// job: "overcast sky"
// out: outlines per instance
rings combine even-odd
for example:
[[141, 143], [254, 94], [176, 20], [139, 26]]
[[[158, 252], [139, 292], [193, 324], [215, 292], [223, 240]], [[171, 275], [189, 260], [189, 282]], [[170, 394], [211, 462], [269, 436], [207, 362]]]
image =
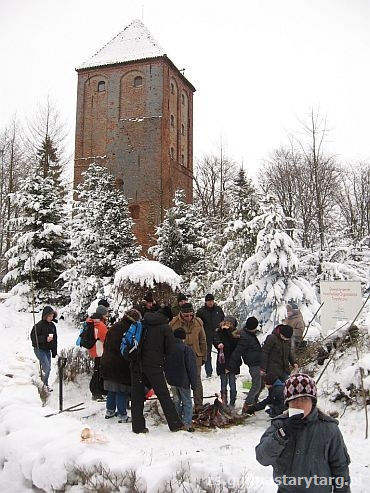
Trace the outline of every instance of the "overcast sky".
[[178, 68], [185, 68], [185, 75], [197, 90], [194, 96], [194, 154], [197, 159], [205, 153], [218, 152], [221, 142], [227, 155], [240, 163], [253, 174], [272, 149], [288, 143], [288, 133], [301, 131], [299, 120], [306, 120], [311, 108], [319, 108], [331, 128], [328, 150], [337, 154], [341, 161], [370, 160], [370, 0], [187, 0], [183, 2], [167, 0], [0, 0], [0, 39], [2, 67], [0, 81], [0, 130], [16, 115], [21, 119], [34, 113], [38, 103], [44, 103], [48, 94], [70, 126], [70, 146], [73, 151], [77, 78], [75, 68], [85, 61], [136, 18], [141, 19]]

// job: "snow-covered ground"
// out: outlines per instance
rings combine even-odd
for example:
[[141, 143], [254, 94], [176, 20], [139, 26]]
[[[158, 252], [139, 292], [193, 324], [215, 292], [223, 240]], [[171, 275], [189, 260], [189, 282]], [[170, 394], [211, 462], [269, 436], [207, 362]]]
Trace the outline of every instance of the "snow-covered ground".
[[[254, 449], [261, 435], [269, 423], [267, 415], [262, 411], [246, 420], [245, 424], [228, 428], [205, 431], [171, 433], [165, 424], [156, 425], [151, 418], [148, 419], [149, 435], [134, 435], [129, 424], [120, 424], [114, 419], [108, 421], [104, 419], [105, 404], [91, 401], [87, 377], [78, 384], [64, 385], [64, 408], [83, 402], [83, 410], [44, 417], [59, 410], [58, 385], [56, 378], [56, 360], [54, 360], [50, 381], [55, 389], [43, 408], [35, 383], [38, 379], [38, 363], [34, 355], [29, 337], [33, 321], [32, 314], [17, 311], [0, 304], [0, 334], [2, 351], [0, 369], [0, 491], [8, 493], [32, 492], [38, 487], [42, 492], [65, 491], [76, 493], [88, 491], [79, 485], [65, 486], [72, 481], [74, 467], [80, 470], [103, 464], [105, 468], [118, 473], [134, 471], [143, 490], [151, 493], [168, 490], [168, 482], [172, 481], [172, 491], [176, 491], [176, 472], [187, 472], [187, 492], [194, 491], [197, 479], [202, 478], [217, 491], [221, 482], [228, 486], [245, 486], [241, 491], [268, 493], [275, 493], [277, 488], [272, 481], [272, 469], [257, 464]], [[320, 407], [324, 410], [338, 410], [341, 429], [351, 456], [352, 493], [368, 493], [370, 482], [370, 441], [365, 439], [365, 412], [358, 405], [345, 408], [342, 402], [329, 402], [319, 394], [331, 387], [343, 369], [343, 380], [350, 378], [350, 369], [356, 367], [357, 360], [345, 353], [335, 370], [328, 369], [318, 386]], [[58, 324], [59, 350], [74, 346], [78, 330], [61, 319]], [[219, 390], [219, 378], [204, 379], [204, 394], [208, 397]], [[248, 374], [244, 365], [238, 381], [238, 407], [241, 408], [243, 395], [242, 382]], [[88, 426], [91, 430], [92, 439], [81, 440], [81, 431]], [[89, 491], [98, 491], [93, 485]]]

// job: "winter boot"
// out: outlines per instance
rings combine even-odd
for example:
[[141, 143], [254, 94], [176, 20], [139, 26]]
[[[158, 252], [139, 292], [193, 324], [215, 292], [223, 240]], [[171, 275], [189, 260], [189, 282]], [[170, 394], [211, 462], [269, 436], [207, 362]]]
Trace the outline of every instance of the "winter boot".
[[228, 402], [227, 403], [228, 395], [227, 391], [221, 391], [221, 398], [224, 405], [227, 406]]

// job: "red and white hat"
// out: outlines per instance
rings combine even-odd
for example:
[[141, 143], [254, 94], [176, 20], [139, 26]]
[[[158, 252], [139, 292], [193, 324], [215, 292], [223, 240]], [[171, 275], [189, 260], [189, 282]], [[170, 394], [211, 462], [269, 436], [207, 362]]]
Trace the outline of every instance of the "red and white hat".
[[317, 390], [315, 381], [308, 375], [303, 373], [294, 373], [286, 380], [284, 390], [284, 402], [286, 403], [297, 398], [302, 397], [310, 397], [316, 404], [317, 398]]

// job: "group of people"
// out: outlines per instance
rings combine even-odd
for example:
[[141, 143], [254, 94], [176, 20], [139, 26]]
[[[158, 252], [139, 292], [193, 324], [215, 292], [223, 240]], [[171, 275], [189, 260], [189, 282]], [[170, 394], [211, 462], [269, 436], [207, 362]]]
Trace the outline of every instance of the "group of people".
[[[147, 390], [152, 389], [159, 400], [170, 430], [174, 432], [181, 430], [195, 431], [192, 425], [193, 409], [191, 391], [193, 391], [195, 409], [202, 406], [203, 400], [201, 369], [204, 364], [207, 378], [212, 375], [212, 345], [217, 351], [216, 371], [220, 378], [222, 400], [231, 407], [235, 406], [237, 394], [235, 378], [243, 361], [248, 367], [252, 382], [243, 406], [243, 414], [251, 414], [268, 406], [271, 422], [256, 447], [256, 458], [263, 466], [271, 465], [279, 493], [308, 490], [322, 492], [350, 493], [349, 456], [337, 421], [317, 408], [317, 391], [315, 381], [307, 374], [298, 372], [293, 349], [301, 346], [302, 327], [295, 330], [290, 324], [278, 324], [261, 346], [257, 337], [258, 319], [249, 316], [241, 330], [237, 330], [237, 320], [231, 315], [225, 315], [209, 293], [205, 298], [205, 305], [196, 312], [185, 294], [179, 294], [177, 307], [157, 306], [149, 293], [142, 306], [127, 310], [121, 319], [108, 329], [107, 324], [109, 305], [106, 300], [101, 300], [90, 318], [94, 323], [98, 343], [89, 351], [94, 360], [94, 372], [102, 376], [106, 393], [106, 419], [117, 417], [120, 423], [132, 422], [132, 432], [137, 433], [148, 433], [143, 411]], [[41, 320], [31, 330], [32, 345], [43, 371], [43, 384], [50, 390], [48, 380], [50, 372], [51, 357], [57, 354], [56, 312], [49, 305], [43, 309]], [[129, 362], [122, 357], [120, 350], [122, 338], [132, 324], [142, 322], [143, 330], [138, 359]], [[263, 385], [269, 390], [265, 400], [257, 401]], [[131, 418], [127, 415], [128, 401], [131, 400]], [[288, 313], [286, 322], [293, 317]], [[168, 389], [171, 385], [172, 399]]]

